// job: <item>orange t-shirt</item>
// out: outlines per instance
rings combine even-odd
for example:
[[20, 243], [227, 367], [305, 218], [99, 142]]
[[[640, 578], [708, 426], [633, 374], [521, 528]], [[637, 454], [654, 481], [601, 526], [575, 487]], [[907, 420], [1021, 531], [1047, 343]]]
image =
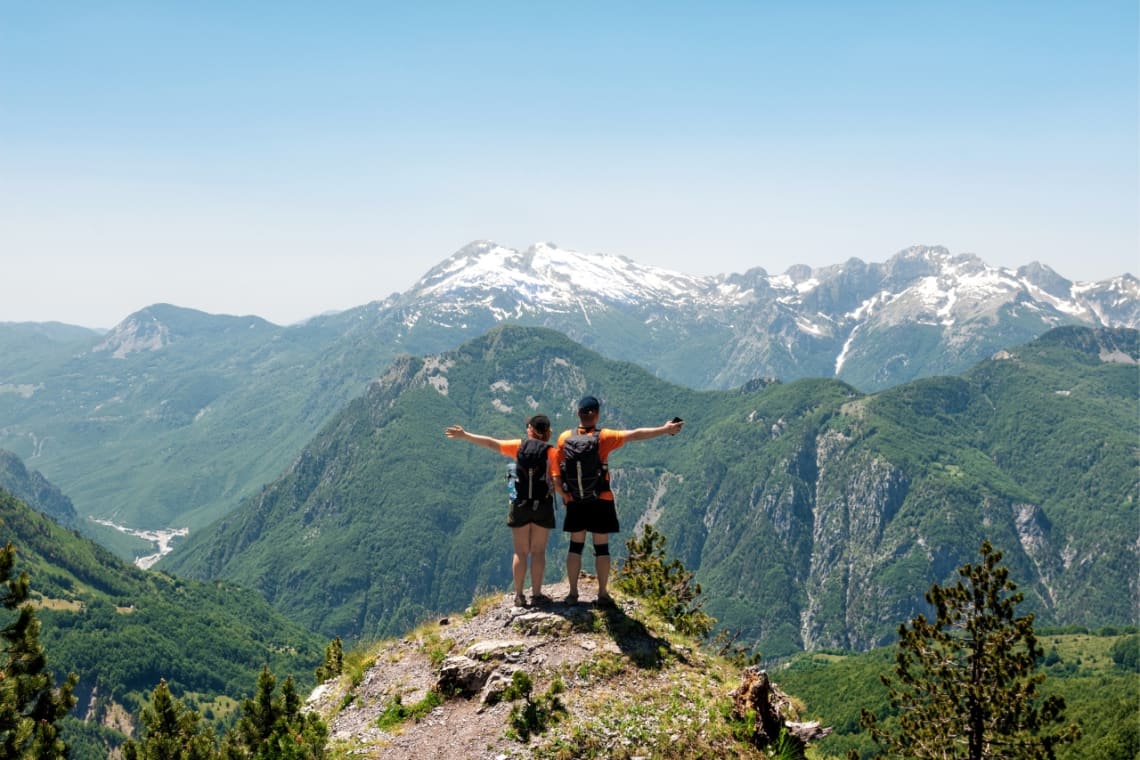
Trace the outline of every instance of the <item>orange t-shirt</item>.
[[[499, 447], [500, 453], [509, 458], [517, 458], [520, 447], [523, 439], [514, 439], [501, 442]], [[550, 446], [547, 451], [548, 471], [552, 475], [558, 472], [559, 463], [558, 458], [558, 452], [555, 446]]]
[[[626, 437], [623, 431], [602, 428], [599, 432], [598, 448], [600, 461], [604, 464], [608, 463], [608, 455], [615, 450], [622, 447], [626, 441]], [[557, 462], [550, 475], [561, 474], [561, 467], [565, 458], [563, 447], [564, 441], [576, 432], [583, 433], [587, 431], [580, 427], [575, 430], [567, 430], [560, 434], [556, 448]], [[607, 476], [605, 483], [607, 488], [597, 496], [598, 498], [611, 501], [615, 500], [613, 494], [609, 489]]]

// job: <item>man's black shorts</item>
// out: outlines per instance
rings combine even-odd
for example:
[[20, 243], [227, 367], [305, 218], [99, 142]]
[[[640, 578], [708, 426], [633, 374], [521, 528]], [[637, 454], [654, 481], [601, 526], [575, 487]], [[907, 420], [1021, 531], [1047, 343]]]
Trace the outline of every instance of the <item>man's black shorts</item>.
[[552, 529], [556, 528], [553, 499], [543, 501], [535, 501], [521, 500], [510, 505], [507, 521], [507, 525], [512, 528], [521, 527], [533, 523], [543, 528]]
[[566, 514], [563, 530], [569, 533], [584, 531], [595, 533], [617, 533], [620, 529], [615, 504], [612, 500], [596, 499], [576, 500], [566, 503]]

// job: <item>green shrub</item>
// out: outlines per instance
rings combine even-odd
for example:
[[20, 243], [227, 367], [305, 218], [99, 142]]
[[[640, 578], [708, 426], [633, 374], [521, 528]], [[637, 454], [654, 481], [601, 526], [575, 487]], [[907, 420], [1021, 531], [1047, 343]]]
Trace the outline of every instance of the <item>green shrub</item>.
[[1119, 667], [1130, 672], [1140, 672], [1140, 635], [1133, 635], [1122, 638], [1113, 644], [1110, 653], [1114, 663]]
[[564, 684], [558, 677], [553, 681], [545, 694], [537, 699], [531, 699], [533, 681], [525, 671], [520, 670], [513, 673], [511, 685], [503, 692], [501, 698], [508, 701], [523, 700], [522, 704], [513, 705], [508, 719], [509, 725], [507, 736], [523, 743], [528, 742], [532, 736], [545, 732], [550, 725], [559, 721], [567, 711], [558, 696], [565, 690]]
[[400, 694], [393, 697], [376, 721], [376, 725], [383, 730], [389, 730], [394, 727], [409, 720], [420, 721], [434, 709], [444, 702], [443, 694], [433, 689], [428, 691], [424, 698], [412, 705], [404, 706]]
[[644, 599], [650, 609], [659, 614], [681, 633], [700, 639], [706, 639], [717, 621], [702, 610], [704, 601], [701, 597], [701, 586], [694, 581], [693, 573], [687, 570], [679, 560], [666, 561], [664, 547], [667, 539], [650, 525], [646, 524], [641, 537], [633, 536], [626, 542], [627, 558], [616, 574], [615, 584], [623, 591]]

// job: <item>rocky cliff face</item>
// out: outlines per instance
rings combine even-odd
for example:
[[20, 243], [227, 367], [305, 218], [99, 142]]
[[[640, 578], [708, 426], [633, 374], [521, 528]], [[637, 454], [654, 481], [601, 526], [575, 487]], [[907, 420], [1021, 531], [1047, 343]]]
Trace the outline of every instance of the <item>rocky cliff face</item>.
[[[1003, 550], [1029, 606], [1041, 621], [1098, 623], [1087, 612], [1095, 606], [1126, 617], [1137, 596], [1137, 584], [1131, 573], [1139, 555], [1134, 540], [1113, 540], [1113, 531], [1134, 524], [1138, 485], [1134, 429], [1118, 416], [1134, 408], [1136, 332], [1063, 328], [957, 378], [930, 378], [869, 396], [823, 402], [819, 395], [789, 398], [797, 386], [772, 388], [753, 397], [752, 407], [738, 424], [717, 428], [730, 454], [697, 454], [699, 474], [686, 479], [677, 498], [659, 513], [658, 525], [711, 593], [710, 613], [755, 637], [766, 654], [797, 648], [866, 649], [892, 641], [899, 622], [927, 610], [923, 597], [932, 584], [952, 581], [954, 569], [971, 560], [985, 537]], [[724, 461], [739, 456], [749, 467]]]
[[900, 469], [872, 453], [850, 450], [851, 441], [838, 432], [830, 431], [822, 436], [817, 451], [817, 477], [812, 495], [813, 548], [804, 587], [805, 605], [801, 615], [801, 637], [806, 649], [831, 648], [862, 649], [878, 643], [882, 625], [897, 620], [897, 610], [883, 610], [880, 603], [890, 590], [880, 588], [875, 577], [884, 557], [891, 554], [884, 545], [884, 534], [905, 500], [909, 481]]

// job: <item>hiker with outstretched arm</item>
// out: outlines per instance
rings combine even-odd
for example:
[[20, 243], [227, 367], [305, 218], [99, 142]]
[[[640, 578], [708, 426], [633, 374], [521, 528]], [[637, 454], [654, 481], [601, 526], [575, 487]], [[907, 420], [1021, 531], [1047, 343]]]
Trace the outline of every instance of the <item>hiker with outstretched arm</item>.
[[509, 485], [514, 490], [510, 497], [507, 524], [512, 529], [513, 547], [512, 568], [516, 606], [524, 607], [529, 605], [523, 593], [528, 564], [531, 576], [532, 590], [531, 604], [548, 602], [549, 598], [541, 592], [545, 569], [545, 551], [550, 531], [556, 527], [551, 474], [557, 467], [556, 451], [548, 442], [551, 436], [550, 420], [546, 415], [534, 415], [527, 420], [527, 438], [503, 440], [468, 432], [458, 425], [452, 425], [444, 431], [448, 438], [464, 440], [514, 459], [514, 468]]
[[608, 534], [620, 532], [614, 496], [609, 485], [608, 456], [629, 441], [647, 440], [664, 435], [676, 435], [682, 429], [683, 421], [677, 418], [658, 427], [623, 430], [599, 429], [600, 402], [593, 396], [586, 396], [578, 402], [579, 425], [576, 429], [563, 432], [558, 439], [557, 450], [558, 466], [552, 473], [556, 490], [561, 494], [566, 510], [563, 531], [570, 534], [567, 568], [570, 591], [565, 601], [574, 605], [578, 600], [578, 582], [587, 531], [592, 535], [598, 584], [598, 604], [608, 606], [614, 604], [607, 590], [610, 567]]

